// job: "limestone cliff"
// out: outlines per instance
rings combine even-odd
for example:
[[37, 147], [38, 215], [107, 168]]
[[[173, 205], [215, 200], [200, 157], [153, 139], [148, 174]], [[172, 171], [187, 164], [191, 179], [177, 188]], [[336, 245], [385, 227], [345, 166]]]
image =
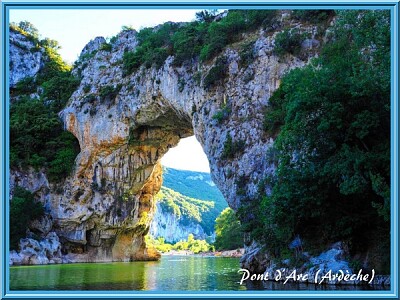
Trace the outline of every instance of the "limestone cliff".
[[[312, 56], [316, 55], [320, 43], [316, 38], [317, 26], [306, 25], [293, 21], [287, 12], [279, 12], [274, 29], [260, 29], [242, 36], [240, 41], [226, 47], [218, 57], [206, 62], [195, 60], [187, 61], [181, 66], [174, 66], [174, 56], [169, 56], [160, 68], [141, 66], [139, 70], [128, 75], [124, 72], [122, 62], [124, 53], [135, 49], [138, 43], [135, 31], [121, 31], [109, 46], [104, 38], [95, 38], [83, 49], [73, 71], [82, 81], [60, 116], [64, 121], [65, 129], [73, 133], [79, 141], [81, 151], [77, 158], [73, 174], [67, 178], [61, 187], [52, 186], [39, 198], [47, 204], [52, 223], [52, 228], [57, 234], [62, 245], [63, 254], [68, 255], [74, 261], [118, 261], [156, 259], [158, 254], [147, 248], [144, 241], [155, 211], [154, 195], [159, 191], [162, 183], [160, 158], [182, 138], [195, 134], [209, 160], [212, 178], [225, 197], [230, 207], [236, 210], [241, 207], [243, 199], [257, 195], [259, 182], [270, 172], [274, 172], [274, 165], [268, 160], [267, 151], [273, 143], [273, 137], [266, 135], [263, 126], [264, 112], [270, 96], [277, 88], [283, 75], [291, 69], [304, 66]], [[301, 58], [289, 54], [279, 58], [274, 52], [275, 38], [285, 28], [298, 28], [301, 32], [308, 33], [309, 38], [303, 40]], [[227, 76], [216, 79], [212, 86], [205, 84], [205, 80], [222, 58]], [[244, 48], [252, 54], [252, 61], [245, 63], [239, 52]], [[226, 156], [226, 147], [234, 145], [237, 151]], [[11, 75], [13, 85], [18, 79], [18, 75]]]
[[[258, 183], [275, 168], [268, 160], [266, 153], [274, 140], [263, 131], [263, 116], [269, 98], [278, 85], [283, 74], [291, 69], [305, 65], [309, 57], [315, 55], [314, 47], [318, 42], [305, 44], [312, 47], [304, 47], [302, 59], [289, 55], [283, 59], [274, 54], [275, 36], [281, 29], [268, 33], [260, 29], [246, 36], [238, 43], [227, 47], [220, 56], [226, 61], [227, 73], [225, 78], [220, 78], [218, 84], [211, 88], [204, 85], [205, 77], [215, 65], [217, 59], [204, 63], [193, 61], [184, 63], [182, 67], [173, 66], [174, 57], [168, 57], [160, 69], [143, 67], [129, 76], [124, 73], [122, 62], [124, 52], [134, 49], [138, 44], [135, 31], [122, 31], [111, 45], [111, 51], [105, 47], [106, 41], [102, 38], [97, 38], [90, 42], [82, 52], [74, 72], [82, 77], [80, 85], [61, 114], [67, 130], [73, 133], [79, 141], [81, 149], [73, 176], [67, 180], [64, 193], [54, 196], [52, 211], [59, 227], [58, 234], [70, 242], [100, 249], [109, 248], [106, 257], [113, 260], [146, 258], [145, 251], [137, 255], [143, 244], [143, 235], [147, 233], [148, 227], [154, 211], [154, 196], [161, 186], [160, 158], [182, 138], [194, 134], [201, 144], [210, 162], [212, 178], [224, 195], [230, 207], [236, 210], [240, 207], [242, 198], [256, 195]], [[239, 53], [240, 46], [253, 41], [250, 51], [254, 52], [254, 60], [243, 67]], [[240, 152], [227, 159], [223, 153], [229, 139], [241, 144]], [[294, 23], [283, 14], [280, 21], [285, 22], [286, 26], [297, 27], [313, 36], [317, 28]], [[220, 121], [213, 116], [225, 109], [227, 117]], [[98, 260], [105, 255], [103, 251], [90, 254], [93, 260]]]
[[173, 213], [164, 210], [160, 203], [156, 203], [156, 212], [150, 226], [149, 234], [155, 238], [159, 237], [163, 237], [165, 240], [165, 242], [173, 244], [181, 240], [187, 240], [189, 235], [189, 234], [193, 234], [195, 239], [206, 239], [207, 235], [204, 230], [199, 223], [194, 222], [190, 222], [187, 224], [183, 224], [178, 216]]

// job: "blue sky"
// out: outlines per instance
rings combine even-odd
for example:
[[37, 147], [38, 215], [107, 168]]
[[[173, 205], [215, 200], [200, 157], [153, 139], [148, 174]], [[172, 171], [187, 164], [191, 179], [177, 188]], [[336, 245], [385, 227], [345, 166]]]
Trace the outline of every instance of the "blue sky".
[[[145, 27], [154, 26], [168, 21], [181, 22], [185, 22], [194, 20], [196, 10], [178, 9], [165, 9], [161, 10], [157, 9], [137, 10], [139, 9], [65, 9], [10, 9], [9, 21], [18, 23], [25, 20], [31, 22], [39, 31], [42, 38], [47, 37], [58, 41], [61, 47], [59, 52], [65, 61], [72, 64], [78, 57], [84, 46], [92, 39], [98, 36], [102, 36], [109, 39], [120, 31], [122, 26], [131, 26], [137, 30]], [[187, 170], [209, 172], [209, 166], [208, 161], [200, 145], [194, 137], [181, 140], [177, 147], [170, 149], [168, 153], [162, 158], [162, 164], [168, 167]]]
[[109, 38], [115, 35], [120, 31], [122, 26], [131, 26], [137, 30], [144, 27], [154, 26], [169, 21], [181, 22], [194, 20], [196, 10], [178, 9], [149, 9], [145, 10], [133, 9], [127, 9], [123, 10], [119, 9], [10, 9], [10, 22], [19, 22], [25, 20], [29, 21], [37, 27], [42, 37], [47, 37], [58, 41], [61, 46], [60, 53], [65, 60], [70, 63], [74, 62], [85, 45], [92, 39], [98, 36]]

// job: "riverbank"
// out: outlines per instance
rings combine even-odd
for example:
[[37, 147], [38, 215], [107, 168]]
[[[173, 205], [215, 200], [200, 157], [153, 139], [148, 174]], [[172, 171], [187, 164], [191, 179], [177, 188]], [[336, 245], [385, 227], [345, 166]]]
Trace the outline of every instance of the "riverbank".
[[216, 257], [228, 257], [241, 258], [244, 253], [244, 248], [240, 248], [240, 249], [231, 250], [227, 250], [210, 252], [204, 252], [198, 253], [196, 254], [191, 251], [187, 250], [172, 250], [168, 252], [164, 253], [162, 253], [162, 256], [196, 256], [211, 257], [215, 256]]

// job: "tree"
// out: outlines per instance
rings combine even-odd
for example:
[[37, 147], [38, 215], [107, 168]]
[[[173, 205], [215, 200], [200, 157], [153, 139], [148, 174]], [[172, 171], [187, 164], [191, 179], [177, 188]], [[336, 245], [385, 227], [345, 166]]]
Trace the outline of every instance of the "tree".
[[20, 23], [19, 21], [18, 27], [22, 30], [30, 35], [36, 39], [39, 37], [39, 33], [37, 28], [31, 23], [27, 21], [21, 21]]
[[[266, 128], [272, 134], [279, 127], [280, 131], [275, 142], [275, 148], [278, 153], [276, 174], [268, 179], [272, 186], [272, 194], [263, 197], [259, 218], [264, 228], [266, 245], [287, 245], [298, 233], [310, 245], [321, 244], [339, 240], [348, 240], [354, 250], [364, 246], [372, 229], [383, 228], [388, 235], [388, 223], [390, 212], [390, 14], [385, 11], [343, 11], [338, 14], [333, 40], [323, 48], [320, 58], [314, 60], [305, 68], [293, 70], [283, 78], [281, 86], [271, 98], [272, 106], [268, 108], [266, 115]], [[382, 236], [383, 241], [389, 236]]]
[[213, 21], [217, 13], [217, 10], [215, 9], [211, 10], [205, 10], [198, 12], [196, 12], [195, 17], [196, 15], [196, 20], [200, 22], [206, 22], [208, 23]]
[[225, 208], [217, 218], [215, 228], [216, 237], [215, 246], [217, 250], [229, 250], [238, 248], [243, 247], [243, 230], [239, 221], [236, 216], [234, 211], [229, 208]]
[[28, 226], [31, 221], [39, 218], [44, 215], [44, 210], [43, 206], [40, 202], [36, 202], [32, 193], [25, 189], [21, 187], [17, 186], [14, 191], [14, 196], [10, 203], [10, 249], [18, 249], [18, 244], [20, 239], [25, 237]]

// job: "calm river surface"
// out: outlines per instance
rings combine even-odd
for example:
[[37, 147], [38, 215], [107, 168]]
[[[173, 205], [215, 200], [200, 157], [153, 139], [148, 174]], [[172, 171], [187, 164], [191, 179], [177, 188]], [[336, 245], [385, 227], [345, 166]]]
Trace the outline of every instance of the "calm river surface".
[[[268, 281], [264, 286], [247, 286], [239, 284], [241, 278], [239, 262], [239, 258], [204, 257], [196, 256], [163, 256], [159, 262], [102, 263], [70, 264], [10, 267], [10, 290], [142, 290], [165, 291], [227, 291], [255, 289], [282, 290], [316, 290], [315, 285], [283, 284]], [[319, 286], [317, 290], [326, 289], [355, 290], [354, 287]]]

